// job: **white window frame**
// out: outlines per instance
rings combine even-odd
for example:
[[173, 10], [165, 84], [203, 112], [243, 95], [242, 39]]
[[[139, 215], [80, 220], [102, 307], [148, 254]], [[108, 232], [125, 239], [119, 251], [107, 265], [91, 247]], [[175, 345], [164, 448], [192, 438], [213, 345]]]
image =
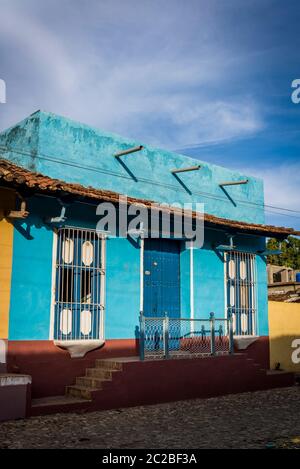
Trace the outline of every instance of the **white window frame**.
[[[246, 332], [241, 330], [238, 334], [234, 327], [234, 336], [252, 337], [257, 335], [258, 307], [258, 294], [257, 271], [257, 257], [255, 253], [235, 250], [233, 251], [228, 251], [224, 252], [224, 297], [225, 317], [228, 318], [230, 309], [231, 309], [228, 305], [229, 298], [228, 297], [228, 284], [229, 280], [227, 277], [227, 270], [228, 256], [233, 257], [235, 261], [235, 300], [237, 301], [237, 305], [232, 306], [232, 309], [238, 309], [240, 314], [252, 314], [252, 329], [250, 334], [248, 329]], [[247, 283], [246, 279], [242, 279], [236, 280], [237, 273], [240, 272], [240, 265], [238, 269], [236, 263], [237, 259], [240, 264], [240, 262], [249, 260], [250, 262], [251, 274], [250, 279]], [[252, 308], [244, 307], [240, 304], [241, 299], [240, 290], [237, 294], [237, 288], [240, 288], [241, 284], [244, 280], [244, 287], [251, 289]], [[250, 285], [246, 284], [250, 282]]]
[[[65, 229], [86, 231], [95, 233], [97, 231], [92, 229], [72, 226], [65, 226], [58, 229], [53, 230], [52, 262], [52, 270], [51, 293], [50, 321], [49, 334], [49, 340], [56, 340], [54, 330], [55, 316], [56, 290], [57, 254], [58, 247], [59, 231]], [[106, 289], [106, 241], [107, 237], [104, 233], [99, 235], [101, 246], [101, 254], [100, 285], [100, 289], [99, 293], [100, 297], [100, 310], [99, 337], [97, 340], [105, 341], [105, 311]], [[78, 338], [73, 341], [80, 341], [84, 342], [90, 339]], [[65, 339], [66, 342], [71, 339]]]

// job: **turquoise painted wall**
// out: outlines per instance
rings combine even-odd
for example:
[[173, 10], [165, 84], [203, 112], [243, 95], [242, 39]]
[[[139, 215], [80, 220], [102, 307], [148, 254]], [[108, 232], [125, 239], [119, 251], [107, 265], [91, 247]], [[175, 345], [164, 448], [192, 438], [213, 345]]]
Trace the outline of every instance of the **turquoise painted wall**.
[[[50, 318], [53, 231], [43, 223], [44, 217], [59, 215], [60, 207], [55, 199], [40, 197], [29, 198], [28, 207], [30, 214], [29, 218], [19, 225], [15, 224], [9, 334], [9, 340], [45, 340], [49, 339]], [[127, 239], [110, 238], [107, 242], [106, 305], [106, 317], [105, 326], [107, 339], [126, 338], [134, 338], [138, 324], [140, 292], [140, 249], [139, 245]], [[218, 317], [224, 317], [224, 267], [222, 256], [213, 251], [213, 245], [225, 242], [224, 233], [206, 229], [204, 248], [194, 250], [194, 283], [195, 317], [206, 318], [212, 310]], [[268, 335], [266, 271], [265, 260], [257, 255], [258, 283], [258, 335]], [[75, 203], [67, 209], [68, 225], [95, 228], [97, 219], [94, 206]], [[190, 317], [190, 254], [182, 242], [181, 259], [181, 304], [183, 317]], [[253, 252], [264, 248], [264, 239], [251, 236], [239, 236], [234, 239], [238, 249], [244, 249]]]
[[31, 216], [30, 226], [25, 223], [20, 224], [14, 231], [13, 260], [11, 287], [11, 295], [9, 325], [9, 340], [39, 340], [49, 338], [50, 316], [51, 292], [52, 252], [52, 247], [53, 233], [43, 226], [39, 226], [34, 224], [36, 220]]
[[[1, 156], [29, 169], [43, 173], [52, 177], [66, 180], [160, 202], [175, 203], [199, 202], [204, 203], [206, 212], [222, 217], [260, 223], [264, 223], [263, 196], [263, 181], [233, 171], [168, 151], [155, 149], [145, 144], [143, 151], [122, 157], [120, 161], [113, 157], [114, 153], [141, 144], [135, 141], [101, 131], [56, 115], [38, 111], [17, 125], [0, 134], [0, 144]], [[15, 225], [9, 338], [19, 340], [48, 339], [50, 323], [52, 248], [53, 232], [44, 223], [43, 218], [59, 215], [60, 205], [53, 199], [35, 197], [29, 200], [28, 207], [31, 215], [21, 226]], [[135, 338], [139, 309], [139, 247], [126, 239], [110, 239], [107, 243], [106, 338]], [[204, 248], [194, 251], [194, 271], [195, 317], [208, 317], [212, 310], [219, 316], [224, 314], [224, 270], [222, 258], [213, 249], [213, 244], [227, 243], [222, 232], [206, 230]], [[265, 261], [257, 256], [258, 274], [259, 335], [268, 334], [267, 313], [267, 287]], [[181, 265], [181, 305], [183, 317], [190, 317], [190, 252], [183, 247], [180, 255]], [[68, 225], [95, 228], [97, 220], [94, 207], [76, 203], [67, 208]], [[255, 251], [264, 247], [264, 239], [241, 235], [234, 240], [238, 248]], [[177, 179], [170, 173], [170, 169], [190, 166], [201, 163], [201, 170], [189, 173], [179, 174]], [[217, 185], [222, 181], [246, 179], [250, 182], [245, 185], [228, 187], [226, 193]]]
[[[114, 191], [132, 196], [168, 203], [205, 203], [205, 212], [222, 217], [260, 223], [264, 223], [263, 192], [263, 184], [261, 180], [169, 151], [158, 149], [145, 145], [142, 151], [122, 157], [119, 161], [112, 156], [117, 152], [142, 143], [115, 135], [51, 114], [38, 111], [17, 125], [0, 134], [0, 148], [2, 156], [27, 168], [43, 173], [52, 177]], [[201, 170], [192, 172], [179, 174], [177, 178], [169, 172], [173, 169], [196, 165], [201, 163]], [[249, 179], [249, 184], [227, 187], [225, 192], [218, 184], [224, 181], [245, 179]]]
[[[205, 242], [203, 248], [194, 250], [194, 299], [195, 317], [205, 318], [209, 316], [210, 312], [214, 312], [216, 317], [224, 317], [225, 305], [224, 263], [223, 253], [217, 253], [213, 248], [215, 245], [228, 243], [221, 232], [210, 230], [205, 230]], [[257, 254], [256, 258], [257, 268], [257, 296], [258, 302], [257, 333], [261, 336], [268, 335], [268, 325], [267, 284], [266, 263], [265, 259]], [[264, 238], [242, 235], [234, 237], [234, 243], [238, 250], [255, 253], [265, 249], [265, 242]]]
[[185, 245], [183, 241], [181, 244], [180, 263], [180, 283], [181, 295], [180, 299], [181, 305], [181, 314], [183, 318], [190, 318], [190, 253], [189, 249], [185, 249]]
[[140, 296], [140, 249], [138, 245], [133, 244], [127, 239], [118, 239], [114, 238], [107, 241], [107, 258], [106, 291], [106, 337], [110, 339], [125, 338], [134, 338], [139, 324]]

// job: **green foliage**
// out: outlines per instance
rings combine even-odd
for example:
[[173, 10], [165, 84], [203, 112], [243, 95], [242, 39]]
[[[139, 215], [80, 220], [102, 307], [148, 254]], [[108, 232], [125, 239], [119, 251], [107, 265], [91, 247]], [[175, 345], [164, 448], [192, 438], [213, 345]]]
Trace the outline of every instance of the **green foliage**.
[[[288, 239], [282, 242], [281, 245], [282, 255], [274, 255], [268, 256], [268, 263], [276, 265], [285, 266], [290, 267], [296, 270], [300, 270], [300, 239], [290, 236]], [[275, 239], [270, 238], [267, 243], [267, 249], [271, 250], [275, 250], [280, 248], [280, 243]]]

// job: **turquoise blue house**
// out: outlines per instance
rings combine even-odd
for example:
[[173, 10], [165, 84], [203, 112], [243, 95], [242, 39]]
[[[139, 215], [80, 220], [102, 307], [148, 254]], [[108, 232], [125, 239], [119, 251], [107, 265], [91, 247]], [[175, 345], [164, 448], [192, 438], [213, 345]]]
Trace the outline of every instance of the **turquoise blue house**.
[[[231, 318], [236, 346], [243, 347], [250, 343], [261, 362], [268, 363], [268, 330], [266, 252], [265, 237], [286, 238], [294, 230], [264, 225], [264, 205], [263, 182], [256, 178], [168, 151], [158, 149], [87, 126], [53, 114], [37, 111], [21, 122], [0, 134], [1, 248], [5, 253], [1, 261], [2, 283], [0, 294], [1, 317], [0, 338], [8, 342], [8, 368], [31, 373], [37, 396], [56, 393], [62, 384], [68, 384], [89, 357], [130, 356], [138, 355], [140, 332], [140, 313], [147, 318], [183, 319], [187, 321], [208, 320], [212, 312], [219, 320]], [[164, 205], [164, 211], [173, 214], [171, 204], [190, 204], [190, 226], [198, 219], [196, 204], [204, 204], [204, 239], [202, 245], [191, 247], [183, 236], [170, 235], [151, 239], [150, 228], [140, 223], [135, 232], [122, 237], [102, 227], [98, 232], [99, 214], [95, 211], [100, 202], [116, 207], [118, 215], [130, 205], [147, 207], [151, 201]], [[45, 366], [51, 370], [52, 384], [45, 384]], [[127, 196], [127, 205], [118, 206], [119, 194]], [[196, 332], [189, 322], [194, 337]], [[68, 369], [63, 372], [63, 362]]]

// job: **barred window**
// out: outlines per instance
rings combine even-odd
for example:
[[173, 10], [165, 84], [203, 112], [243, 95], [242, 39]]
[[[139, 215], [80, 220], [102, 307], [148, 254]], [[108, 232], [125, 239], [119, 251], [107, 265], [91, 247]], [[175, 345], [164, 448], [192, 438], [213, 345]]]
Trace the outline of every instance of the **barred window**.
[[255, 254], [233, 251], [225, 253], [225, 274], [227, 301], [227, 315], [232, 314], [233, 320], [234, 335], [256, 335], [255, 325], [257, 309], [256, 292], [257, 287], [256, 278], [256, 258]]
[[102, 245], [103, 239], [97, 235], [96, 231], [69, 227], [58, 229], [57, 240], [56, 272], [54, 338], [58, 340], [95, 339], [101, 337], [103, 330], [103, 297], [101, 277], [105, 273], [102, 264]]

